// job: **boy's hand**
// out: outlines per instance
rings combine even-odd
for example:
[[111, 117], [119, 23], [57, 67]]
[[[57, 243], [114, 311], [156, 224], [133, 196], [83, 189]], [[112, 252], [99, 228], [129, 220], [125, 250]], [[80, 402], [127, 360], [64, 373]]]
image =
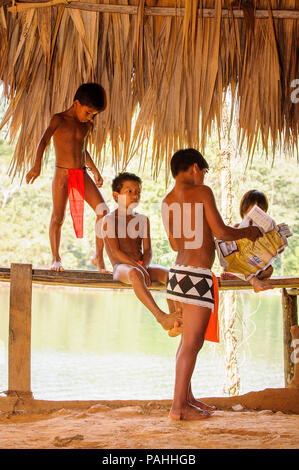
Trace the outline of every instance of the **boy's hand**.
[[145, 270], [144, 269], [145, 273], [144, 271], [145, 276], [145, 280], [147, 287], [150, 287], [151, 285], [151, 279], [148, 272]]
[[254, 242], [259, 238], [263, 236], [263, 234], [260, 229], [256, 226], [249, 226], [248, 229], [248, 233], [246, 237], [247, 238], [252, 241]]
[[143, 266], [139, 265], [138, 267], [141, 269], [144, 275], [145, 279], [146, 286], [149, 287], [151, 286], [151, 280], [150, 276], [148, 272]]
[[98, 170], [94, 170], [96, 171], [93, 171], [94, 180], [96, 184], [98, 187], [102, 187], [103, 183], [103, 179], [99, 171]]
[[32, 167], [32, 169], [28, 172], [26, 176], [26, 180], [27, 184], [31, 183], [32, 184], [36, 178], [40, 175], [41, 169], [40, 167]]
[[172, 329], [168, 330], [168, 335], [171, 337], [175, 337], [183, 333], [183, 324], [177, 321], [175, 321]]

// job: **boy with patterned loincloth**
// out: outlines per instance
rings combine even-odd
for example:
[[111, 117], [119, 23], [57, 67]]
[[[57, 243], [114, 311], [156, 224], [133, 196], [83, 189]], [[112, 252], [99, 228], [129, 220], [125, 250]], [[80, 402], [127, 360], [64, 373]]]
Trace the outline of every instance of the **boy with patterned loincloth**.
[[250, 226], [242, 229], [234, 228], [225, 225], [217, 208], [212, 190], [204, 184], [205, 175], [209, 168], [208, 164], [201, 154], [193, 149], [184, 149], [175, 153], [171, 160], [171, 171], [175, 181], [174, 187], [164, 198], [162, 206], [162, 213], [163, 221], [172, 249], [177, 252], [176, 262], [169, 271], [169, 276], [167, 284], [167, 298], [181, 303], [183, 319], [182, 336], [176, 357], [176, 374], [174, 396], [170, 414], [171, 419], [196, 420], [206, 418], [210, 416], [215, 407], [211, 407], [195, 399], [191, 389], [191, 379], [197, 357], [205, 339], [219, 342], [217, 307], [218, 286], [216, 277], [211, 270], [215, 256], [215, 244], [214, 237], [224, 240], [236, 240], [242, 238], [247, 238], [254, 241], [262, 235], [258, 227]]
[[[53, 209], [50, 224], [49, 232], [52, 255], [52, 262], [51, 269], [57, 271], [64, 271], [59, 252], [61, 229], [64, 220], [66, 205], [68, 199], [74, 228], [77, 238], [83, 238], [83, 227], [84, 199], [97, 214], [96, 225], [96, 253], [92, 261], [100, 272], [106, 272], [103, 255], [103, 249], [104, 245], [98, 228], [98, 224], [103, 216], [109, 211], [98, 188], [102, 186], [103, 180], [90, 155], [86, 149], [86, 143], [88, 136], [93, 129], [93, 120], [97, 114], [105, 109], [106, 103], [106, 97], [104, 89], [98, 83], [87, 83], [80, 86], [75, 94], [72, 106], [66, 110], [53, 116], [37, 147], [34, 166], [26, 175], [26, 183], [32, 183], [40, 175], [42, 158], [52, 136], [54, 143], [56, 158], [56, 166], [52, 186]], [[87, 168], [93, 173], [94, 182], [89, 175]]]

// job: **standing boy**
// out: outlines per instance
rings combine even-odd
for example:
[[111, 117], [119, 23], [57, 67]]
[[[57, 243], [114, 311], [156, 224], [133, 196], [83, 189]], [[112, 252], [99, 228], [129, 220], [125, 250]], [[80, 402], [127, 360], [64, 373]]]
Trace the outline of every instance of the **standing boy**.
[[[72, 106], [68, 109], [53, 116], [37, 147], [34, 165], [26, 176], [27, 183], [32, 183], [40, 175], [42, 159], [45, 150], [53, 136], [56, 158], [56, 166], [52, 186], [53, 209], [50, 224], [49, 232], [52, 255], [52, 262], [51, 269], [57, 271], [64, 271], [59, 251], [62, 224], [64, 220], [67, 201], [69, 199], [70, 210], [77, 238], [83, 238], [83, 222], [84, 200], [97, 212], [96, 226], [108, 209], [98, 188], [102, 186], [103, 180], [90, 155], [86, 149], [87, 138], [93, 129], [93, 120], [97, 114], [105, 109], [106, 103], [106, 97], [104, 89], [98, 83], [87, 83], [80, 86], [75, 94]], [[97, 267], [100, 272], [106, 272], [103, 255], [103, 241], [98, 234], [101, 230], [96, 230], [96, 253], [92, 261]], [[93, 174], [94, 182], [88, 174], [86, 169], [90, 169]]]
[[[257, 227], [252, 226], [241, 229], [233, 228], [225, 225], [217, 208], [212, 190], [204, 184], [205, 175], [209, 168], [208, 164], [201, 154], [194, 149], [187, 149], [176, 152], [171, 159], [171, 169], [172, 175], [175, 179], [175, 185], [163, 200], [162, 211], [163, 221], [172, 249], [177, 252], [176, 262], [170, 270], [167, 285], [167, 297], [181, 303], [183, 319], [183, 328], [181, 342], [178, 349], [176, 359], [176, 372], [174, 396], [170, 414], [171, 419], [196, 420], [209, 417], [215, 408], [207, 405], [195, 399], [191, 389], [191, 379], [198, 353], [202, 346], [205, 338], [214, 341], [219, 341], [217, 313], [214, 303], [217, 292], [216, 285], [217, 279], [211, 271], [215, 256], [215, 246], [214, 237], [224, 240], [236, 240], [242, 238], [247, 238], [254, 241], [262, 235]], [[209, 329], [209, 337], [206, 336]]]
[[168, 301], [170, 314], [163, 312], [156, 303], [149, 289], [152, 281], [157, 281], [166, 284], [168, 270], [162, 266], [150, 265], [152, 255], [149, 218], [134, 211], [139, 202], [141, 194], [141, 179], [134, 174], [125, 172], [118, 175], [112, 183], [113, 196], [118, 205], [117, 209], [105, 216], [102, 227], [105, 247], [113, 268], [113, 279], [127, 284], [131, 284], [137, 297], [151, 312], [165, 330], [170, 330], [175, 325], [180, 326], [181, 315], [175, 311], [174, 301]]

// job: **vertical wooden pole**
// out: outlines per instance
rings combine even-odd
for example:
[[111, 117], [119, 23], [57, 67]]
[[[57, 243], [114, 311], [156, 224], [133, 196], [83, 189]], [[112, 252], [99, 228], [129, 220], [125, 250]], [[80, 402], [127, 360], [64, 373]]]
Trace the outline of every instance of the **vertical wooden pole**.
[[31, 314], [32, 292], [32, 265], [28, 264], [11, 264], [10, 308], [9, 325], [9, 341], [8, 360], [9, 364], [8, 371], [8, 395], [16, 395], [26, 397], [32, 397], [31, 386]]
[[[226, 382], [223, 390], [231, 396], [239, 395], [240, 391], [240, 379], [238, 362], [237, 357], [237, 339], [235, 333], [235, 324], [237, 297], [235, 291], [222, 292], [223, 320], [223, 328], [225, 351], [225, 364]], [[231, 225], [232, 221], [232, 201], [233, 197], [232, 192], [231, 161], [232, 147], [229, 132], [229, 112], [227, 102], [223, 106], [222, 123], [221, 148], [219, 155], [221, 166], [221, 211], [226, 224]]]
[[291, 330], [291, 326], [296, 325], [297, 323], [297, 297], [294, 295], [289, 295], [284, 287], [282, 290], [282, 299], [283, 321], [283, 329], [284, 351], [284, 366], [285, 386], [287, 387], [291, 380], [294, 374], [294, 365], [291, 359], [291, 355], [293, 350], [291, 346], [292, 341]]

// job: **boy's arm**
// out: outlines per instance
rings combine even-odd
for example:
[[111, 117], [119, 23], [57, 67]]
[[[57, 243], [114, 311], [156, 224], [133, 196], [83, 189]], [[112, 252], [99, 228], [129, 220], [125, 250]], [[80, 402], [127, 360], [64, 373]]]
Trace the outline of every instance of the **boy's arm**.
[[258, 238], [262, 236], [262, 233], [257, 226], [250, 226], [242, 228], [234, 228], [229, 226], [225, 224], [217, 208], [215, 198], [213, 193], [210, 187], [203, 185], [200, 188], [200, 192], [201, 200], [204, 204], [204, 213], [211, 230], [215, 237], [220, 240], [227, 241], [232, 241], [244, 238], [251, 239], [249, 240], [254, 241]]
[[119, 242], [115, 232], [115, 220], [111, 215], [105, 217], [105, 224], [103, 221], [103, 238], [108, 256], [109, 256], [109, 253], [113, 254], [113, 258], [117, 260], [117, 262], [124, 264], [129, 264], [137, 267], [142, 270], [145, 276], [147, 285], [151, 284], [150, 283], [150, 278], [148, 273], [146, 269], [120, 249]]
[[150, 223], [148, 217], [146, 217], [145, 225], [144, 230], [145, 228], [143, 239], [143, 265], [146, 269], [149, 267], [152, 257], [151, 237], [150, 236]]
[[106, 246], [106, 249], [109, 254], [109, 251], [113, 252], [113, 255], [118, 262], [122, 264], [128, 264], [136, 267], [142, 271], [144, 275], [146, 285], [149, 286], [151, 285], [151, 280], [149, 274], [145, 268], [129, 256], [119, 248], [118, 239], [116, 238], [111, 238], [105, 235], [104, 239], [105, 247], [107, 243], [108, 245], [108, 250]]
[[173, 251], [178, 251], [178, 247], [176, 242], [172, 234], [172, 232], [171, 228], [173, 228], [173, 212], [168, 210], [168, 206], [165, 199], [162, 202], [162, 207], [161, 211], [162, 219], [164, 227], [166, 233], [171, 247]]
[[85, 153], [86, 157], [86, 166], [92, 171], [96, 185], [100, 188], [103, 184], [103, 179], [100, 173], [94, 163], [88, 151], [86, 149]]
[[40, 175], [41, 169], [42, 158], [45, 150], [52, 136], [57, 128], [61, 122], [61, 117], [58, 115], [54, 115], [51, 119], [49, 125], [39, 142], [36, 152], [35, 157], [35, 161], [33, 166], [26, 176], [26, 180], [27, 184], [29, 183], [33, 183], [36, 178]]

